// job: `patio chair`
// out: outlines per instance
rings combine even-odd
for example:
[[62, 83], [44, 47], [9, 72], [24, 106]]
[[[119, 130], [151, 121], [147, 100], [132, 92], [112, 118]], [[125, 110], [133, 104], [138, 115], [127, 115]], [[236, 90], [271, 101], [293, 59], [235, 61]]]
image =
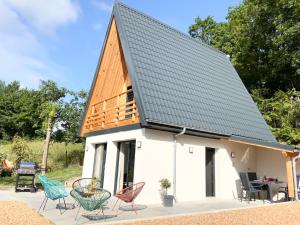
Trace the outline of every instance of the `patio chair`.
[[257, 176], [256, 172], [248, 172], [248, 177], [250, 182], [253, 181], [257, 180]]
[[288, 190], [288, 186], [282, 186], [284, 187], [279, 187], [277, 190], [277, 201], [279, 201], [279, 193], [285, 194], [284, 195], [284, 201], [288, 201], [289, 199]]
[[[248, 203], [252, 200], [251, 199], [252, 195], [254, 195], [254, 200], [256, 200], [256, 195], [257, 193], [260, 198], [260, 193], [262, 193], [264, 191], [263, 188], [264, 185], [263, 184], [255, 183], [251, 183], [249, 180], [248, 173], [240, 173], [241, 185], [242, 183], [241, 192], [241, 202], [243, 198], [243, 194], [245, 190], [246, 192], [246, 197], [249, 196]], [[263, 204], [264, 202], [264, 196], [263, 198]]]
[[70, 193], [70, 194], [75, 200], [78, 204], [79, 206], [75, 219], [78, 223], [78, 216], [81, 209], [82, 208], [87, 211], [91, 211], [100, 210], [104, 216], [104, 213], [103, 209], [107, 204], [107, 200], [111, 197], [111, 193], [108, 191], [99, 187], [91, 185], [89, 186], [82, 185], [84, 186], [77, 185], [81, 182], [77, 182], [74, 186], [76, 186]]
[[97, 187], [98, 188], [102, 188], [102, 182], [99, 180], [95, 178], [82, 178], [80, 179], [79, 179], [73, 182], [72, 186], [72, 190], [73, 189], [77, 191], [83, 190], [83, 189], [87, 188], [92, 185]]
[[14, 168], [13, 162], [11, 162], [5, 159], [5, 160], [2, 161], [2, 167], [1, 176], [11, 176], [13, 172]]
[[[58, 199], [60, 205], [60, 199], [63, 199], [64, 203], [65, 207], [65, 209], [67, 208], [66, 205], [65, 200], [64, 198], [68, 196], [69, 195], [68, 192], [65, 187], [64, 184], [58, 181], [49, 179], [46, 176], [40, 175], [38, 177], [43, 187], [44, 191], [45, 197], [38, 211], [40, 211], [41, 207], [43, 206], [43, 210], [44, 210], [47, 203], [48, 199], [50, 199], [54, 201]], [[61, 209], [59, 206], [60, 213], [62, 214]]]
[[136, 209], [134, 207], [134, 201], [139, 194], [142, 190], [145, 184], [145, 182], [140, 182], [135, 184], [134, 184], [122, 190], [115, 194], [115, 196], [117, 199], [112, 210], [114, 210], [114, 209], [117, 204], [119, 200], [120, 202], [118, 209], [119, 209], [122, 202], [122, 201], [126, 203], [131, 203], [132, 208], [137, 215]]
[[[99, 180], [95, 178], [82, 178], [74, 181], [72, 185], [72, 189], [76, 191], [80, 194], [81, 194], [87, 191], [92, 186], [94, 186], [98, 188], [102, 188], [102, 182]], [[79, 204], [75, 199], [75, 204], [79, 205], [77, 204]]]
[[296, 182], [297, 186], [297, 189], [298, 199], [300, 199], [300, 174], [296, 174], [296, 180], [297, 184]]

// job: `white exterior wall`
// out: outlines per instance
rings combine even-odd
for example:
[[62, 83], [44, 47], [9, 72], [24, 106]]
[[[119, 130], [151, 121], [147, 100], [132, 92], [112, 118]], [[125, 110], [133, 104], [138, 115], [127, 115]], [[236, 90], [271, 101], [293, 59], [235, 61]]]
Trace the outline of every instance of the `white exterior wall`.
[[[225, 198], [229, 199], [236, 198], [240, 187], [239, 172], [257, 172], [259, 176], [263, 175], [262, 170], [267, 174], [272, 167], [273, 160], [284, 160], [283, 157], [279, 158], [281, 152], [266, 150], [258, 151], [253, 147], [247, 145], [212, 139], [198, 137], [187, 135], [182, 135], [177, 138], [177, 168], [176, 172], [177, 183], [176, 187], [177, 197], [177, 201], [189, 201], [202, 200], [206, 198], [205, 169], [205, 147], [211, 147], [216, 149], [215, 158], [215, 194], [217, 198]], [[135, 155], [134, 183], [142, 181], [147, 183], [136, 201], [138, 203], [150, 204], [155, 203], [161, 203], [160, 194], [161, 190], [159, 180], [163, 178], [168, 178], [172, 184], [173, 178], [173, 152], [174, 142], [173, 133], [148, 129], [137, 129], [137, 130], [117, 132], [117, 133], [99, 135], [87, 138], [83, 172], [83, 177], [92, 177], [94, 158], [94, 146], [98, 143], [107, 143], [107, 150], [104, 180], [104, 188], [113, 193], [114, 188], [117, 148], [117, 142], [121, 141], [132, 140], [140, 141], [142, 144], [141, 148], [137, 148]], [[274, 152], [274, 159], [271, 160], [267, 154], [272, 154]], [[235, 158], [231, 158], [231, 152], [234, 152]], [[167, 193], [172, 194], [172, 186]], [[191, 147], [193, 153], [188, 152]], [[284, 167], [282, 173], [284, 176], [285, 171]], [[270, 165], [269, 169], [266, 165]]]
[[[240, 183], [239, 172], [256, 172], [256, 152], [255, 148], [247, 145], [227, 142], [228, 141], [219, 141], [223, 143], [217, 151], [215, 158], [216, 170], [215, 168], [216, 184], [216, 197], [227, 199], [237, 198], [239, 193], [241, 184]], [[235, 154], [234, 158], [231, 157], [231, 153]]]
[[279, 151], [261, 148], [259, 148], [257, 152], [257, 175], [260, 176], [267, 176], [276, 177], [278, 180], [287, 182], [286, 165], [285, 156], [284, 158], [281, 151]]

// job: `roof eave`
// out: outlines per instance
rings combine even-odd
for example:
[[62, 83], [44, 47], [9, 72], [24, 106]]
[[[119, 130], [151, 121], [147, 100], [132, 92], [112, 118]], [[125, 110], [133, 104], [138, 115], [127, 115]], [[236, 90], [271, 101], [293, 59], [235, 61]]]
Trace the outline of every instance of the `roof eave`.
[[227, 140], [234, 142], [249, 144], [254, 145], [260, 147], [268, 148], [276, 150], [284, 151], [295, 152], [300, 151], [300, 149], [296, 150], [298, 149], [294, 146], [283, 144], [281, 144], [277, 142], [270, 142], [262, 140], [254, 139], [245, 137], [241, 137], [233, 135]]
[[[186, 129], [185, 135], [186, 134], [207, 138], [218, 139], [226, 140], [234, 142], [247, 144], [252, 145], [259, 147], [269, 148], [270, 149], [283, 151], [294, 152], [300, 152], [300, 148], [298, 148], [294, 146], [289, 145], [281, 144], [277, 142], [269, 142], [267, 141], [250, 138], [237, 136], [233, 135], [216, 133], [207, 131], [200, 130], [192, 128], [185, 127]], [[181, 131], [184, 127], [180, 126], [182, 127], [172, 125], [164, 124], [153, 122], [149, 122], [145, 123], [142, 127], [159, 130], [177, 133]]]
[[[230, 137], [230, 136], [225, 134], [221, 134], [210, 132], [193, 129], [194, 128], [185, 127], [186, 129], [185, 135], [186, 134], [201, 137], [215, 139], [226, 139]], [[171, 132], [176, 133], [181, 132], [184, 127], [182, 127], [171, 125], [159, 123], [152, 122], [148, 122], [142, 126], [145, 128], [146, 128], [158, 130]]]

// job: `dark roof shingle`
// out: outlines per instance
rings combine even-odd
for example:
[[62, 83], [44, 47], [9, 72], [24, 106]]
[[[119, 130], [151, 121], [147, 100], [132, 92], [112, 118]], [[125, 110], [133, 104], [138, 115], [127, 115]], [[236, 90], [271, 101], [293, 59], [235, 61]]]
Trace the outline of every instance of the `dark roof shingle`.
[[196, 130], [226, 135], [231, 135], [273, 142], [277, 142], [234, 68], [225, 54], [178, 31], [121, 3], [116, 3], [113, 11], [130, 75], [138, 95], [140, 107], [145, 121], [190, 128]]

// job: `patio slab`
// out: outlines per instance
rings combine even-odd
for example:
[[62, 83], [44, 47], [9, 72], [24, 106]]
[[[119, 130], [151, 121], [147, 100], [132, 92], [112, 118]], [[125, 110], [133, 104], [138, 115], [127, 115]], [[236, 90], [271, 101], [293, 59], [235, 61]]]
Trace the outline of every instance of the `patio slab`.
[[[136, 205], [139, 209], [137, 215], [131, 210], [131, 206], [124, 204], [119, 211], [116, 217], [116, 211], [111, 210], [115, 201], [114, 196], [109, 200], [108, 207], [104, 210], [105, 216], [104, 218], [101, 214], [90, 213], [89, 219], [85, 217], [81, 217], [78, 224], [95, 224], [112, 223], [125, 221], [168, 216], [176, 215], [197, 213], [213, 211], [225, 210], [242, 208], [253, 207], [263, 205], [262, 201], [259, 200], [250, 202], [250, 204], [245, 201], [241, 202], [238, 200], [226, 200], [214, 198], [208, 198], [204, 201], [190, 202], [183, 202], [177, 203], [172, 207], [164, 207], [161, 205]], [[66, 225], [75, 224], [75, 217], [78, 209], [77, 205], [75, 209], [63, 210], [62, 216], [57, 206], [58, 201], [54, 201], [48, 200], [46, 208], [40, 213], [57, 225]], [[41, 190], [36, 193], [22, 192], [15, 193], [14, 190], [0, 190], [0, 201], [11, 200], [21, 201], [26, 203], [37, 211], [44, 197], [44, 194]], [[74, 200], [70, 197], [68, 197], [65, 202], [73, 205]], [[266, 206], [269, 203], [265, 203]]]

